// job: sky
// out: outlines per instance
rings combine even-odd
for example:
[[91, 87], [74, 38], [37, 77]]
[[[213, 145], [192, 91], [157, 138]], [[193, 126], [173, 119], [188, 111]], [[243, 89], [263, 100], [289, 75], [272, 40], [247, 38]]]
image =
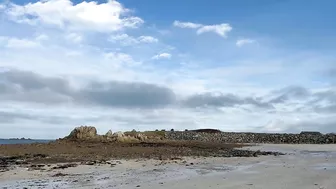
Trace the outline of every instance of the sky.
[[202, 0], [167, 1], [147, 0], [74, 1], [66, 0], [51, 0], [35, 1], [0, 1], [0, 138], [23, 137], [46, 139], [53, 139], [65, 136], [76, 126], [87, 125], [95, 126], [100, 134], [112, 131], [171, 129], [179, 130], [205, 128], [214, 128], [222, 131], [296, 133], [304, 131], [336, 132], [336, 23], [335, 0], [318, 1], [312, 0], [214, 0], [210, 1]]

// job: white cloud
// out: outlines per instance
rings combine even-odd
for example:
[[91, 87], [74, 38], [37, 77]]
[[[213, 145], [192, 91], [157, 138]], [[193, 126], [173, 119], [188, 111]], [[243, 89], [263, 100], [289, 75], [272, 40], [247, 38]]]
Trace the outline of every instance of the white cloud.
[[5, 38], [7, 43], [5, 46], [8, 48], [17, 49], [34, 48], [40, 46], [40, 44], [34, 41], [27, 39], [11, 38]]
[[271, 132], [280, 132], [286, 129], [283, 127], [287, 124], [284, 121], [277, 119], [274, 120], [269, 121], [264, 127], [263, 126], [264, 131]]
[[105, 59], [111, 60], [110, 65], [115, 67], [118, 68], [122, 67], [133, 66], [141, 64], [141, 62], [138, 62], [133, 59], [131, 55], [123, 53], [115, 52], [109, 52], [104, 54]]
[[137, 39], [141, 42], [148, 43], [154, 43], [158, 42], [158, 39], [155, 38], [151, 36], [141, 36]]
[[44, 34], [41, 34], [37, 36], [34, 38], [38, 41], [45, 41], [49, 39], [49, 37], [48, 36]]
[[169, 59], [173, 56], [171, 54], [167, 53], [160, 53], [162, 54], [158, 54], [152, 57], [152, 59], [157, 59], [155, 60], [162, 59]]
[[0, 4], [0, 10], [2, 10], [6, 8], [6, 6], [2, 4]]
[[252, 39], [239, 39], [238, 41], [237, 39], [236, 46], [241, 47], [245, 45], [255, 43], [256, 41]]
[[7, 44], [8, 37], [2, 36], [0, 36], [0, 43], [4, 43], [0, 45], [3, 45], [3, 47], [6, 42]]
[[232, 28], [229, 24], [225, 23], [214, 25], [204, 25], [190, 22], [186, 22], [174, 21], [173, 25], [176, 27], [185, 28], [197, 29], [197, 32], [196, 32], [198, 35], [201, 34], [208, 32], [213, 32], [225, 38], [227, 37], [227, 33], [231, 31], [232, 29]]
[[193, 23], [189, 22], [186, 22], [174, 21], [173, 25], [176, 27], [185, 28], [190, 28], [195, 29], [199, 28], [203, 26], [202, 24]]
[[110, 42], [119, 43], [122, 45], [127, 46], [129, 46], [142, 43], [157, 43], [158, 41], [158, 39], [151, 36], [141, 36], [137, 38], [130, 36], [126, 34], [119, 34], [115, 35], [111, 35], [109, 38], [109, 40]]
[[67, 56], [71, 56], [69, 57], [73, 56], [76, 57], [74, 56], [78, 56], [82, 55], [82, 52], [78, 51], [69, 51], [68, 53], [67, 51], [65, 55]]
[[112, 32], [122, 30], [126, 28], [137, 28], [144, 22], [141, 18], [129, 15], [130, 11], [122, 6], [120, 3], [114, 0], [110, 0], [105, 3], [98, 3], [93, 1], [87, 2], [86, 1], [76, 4], [69, 0], [50, 0], [44, 1], [44, 0], [33, 3], [29, 3], [25, 5], [20, 5], [12, 3], [6, 6], [6, 13], [10, 18], [10, 19], [19, 23], [24, 23], [32, 25], [38, 25], [42, 24], [56, 26], [63, 29], [105, 32]]
[[119, 34], [115, 35], [111, 35], [109, 38], [109, 40], [114, 42], [117, 41], [122, 41], [132, 40], [132, 41], [131, 42], [133, 43], [135, 39], [132, 37], [126, 34]]
[[79, 43], [82, 42], [83, 38], [83, 36], [77, 33], [69, 33], [71, 34], [67, 34], [65, 37], [67, 41], [68, 40], [71, 41], [75, 43]]
[[200, 34], [208, 32], [213, 32], [219, 35], [224, 38], [227, 37], [227, 33], [231, 31], [232, 29], [232, 27], [228, 24], [221, 24], [217, 25], [209, 25], [203, 26], [197, 30], [197, 34]]

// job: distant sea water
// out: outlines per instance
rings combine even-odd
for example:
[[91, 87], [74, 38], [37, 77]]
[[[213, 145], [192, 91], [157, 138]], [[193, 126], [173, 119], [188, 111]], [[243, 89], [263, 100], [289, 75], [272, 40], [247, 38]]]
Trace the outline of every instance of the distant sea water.
[[41, 143], [47, 143], [55, 140], [49, 140], [33, 139], [0, 139], [0, 145], [3, 144], [26, 144]]

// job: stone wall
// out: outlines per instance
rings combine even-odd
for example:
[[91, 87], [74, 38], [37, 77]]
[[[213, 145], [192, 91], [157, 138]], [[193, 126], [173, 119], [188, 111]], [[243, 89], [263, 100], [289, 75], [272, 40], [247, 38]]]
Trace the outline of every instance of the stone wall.
[[240, 133], [232, 132], [210, 133], [199, 132], [187, 131], [170, 131], [165, 134], [167, 139], [176, 140], [193, 140], [213, 142], [238, 143], [272, 143], [303, 144], [331, 144], [336, 143], [336, 134], [324, 134], [312, 132], [303, 132], [300, 134], [281, 134], [273, 133], [275, 134], [263, 133]]

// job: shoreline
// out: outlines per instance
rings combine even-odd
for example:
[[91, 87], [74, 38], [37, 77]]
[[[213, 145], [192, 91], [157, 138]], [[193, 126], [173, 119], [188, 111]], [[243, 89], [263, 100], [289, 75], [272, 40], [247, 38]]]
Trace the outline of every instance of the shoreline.
[[119, 142], [109, 142], [105, 143], [99, 142], [78, 142], [68, 141], [54, 142], [43, 144], [32, 144], [0, 145], [0, 165], [20, 164], [29, 163], [33, 163], [37, 164], [42, 163], [46, 164], [51, 163], [74, 162], [101, 161], [106, 161], [110, 159], [136, 159], [140, 158], [151, 159], [170, 159], [182, 156], [217, 157], [250, 157], [262, 155], [280, 155], [280, 153], [274, 153], [270, 151], [261, 151], [239, 150], [235, 148], [240, 148], [247, 145], [241, 144], [225, 144], [204, 142], [186, 141], [173, 141], [163, 140], [165, 141], [149, 142], [123, 143]]
[[315, 188], [333, 189], [336, 183], [336, 145], [315, 145], [263, 144], [259, 145], [244, 147], [241, 150], [274, 150], [288, 153], [287, 155], [275, 156], [243, 157], [234, 157], [230, 158], [216, 157], [182, 157], [182, 159], [174, 160], [137, 159], [129, 160], [111, 160], [112, 164], [96, 165], [81, 165], [64, 169], [60, 169], [49, 171], [30, 171], [23, 169], [15, 169], [8, 172], [0, 173], [0, 186], [10, 188], [21, 188], [25, 187], [30, 188], [100, 188], [123, 188], [127, 189], [136, 188], [154, 188], [159, 187], [165, 189], [179, 189], [192, 187], [197, 189], [210, 188], [236, 188], [241, 189], [256, 188], [260, 189], [273, 188], [296, 188], [300, 189], [307, 188]]

